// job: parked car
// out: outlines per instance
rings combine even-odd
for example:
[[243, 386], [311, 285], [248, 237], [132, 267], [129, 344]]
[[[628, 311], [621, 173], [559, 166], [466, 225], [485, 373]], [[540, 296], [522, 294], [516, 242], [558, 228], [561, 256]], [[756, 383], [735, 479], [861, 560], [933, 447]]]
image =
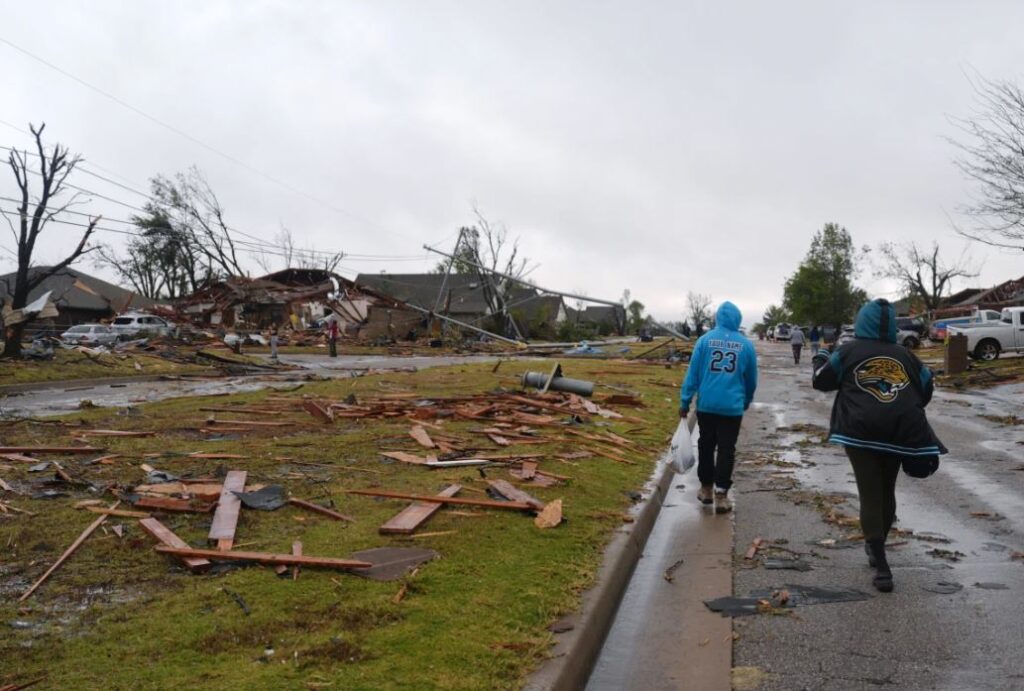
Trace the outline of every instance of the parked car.
[[1015, 352], [1024, 353], [1024, 307], [1010, 307], [1002, 310], [1000, 322], [986, 322], [965, 327], [949, 326], [950, 334], [966, 334], [968, 341], [968, 351], [974, 358], [987, 361], [997, 359], [1002, 352]]
[[928, 331], [928, 326], [922, 318], [918, 317], [897, 317], [897, 328], [901, 330], [912, 331], [917, 334], [919, 341], [924, 338]]
[[[914, 330], [898, 329], [895, 342], [909, 349], [917, 349], [921, 344], [921, 340], [919, 335]], [[841, 345], [855, 338], [855, 329], [853, 325], [844, 325], [841, 333], [837, 341], [837, 345]]]
[[948, 327], [967, 327], [983, 325], [990, 323], [998, 323], [1001, 319], [1001, 313], [994, 310], [981, 310], [970, 316], [936, 320], [932, 324], [929, 330], [929, 337], [934, 341], [943, 341], [946, 336]]
[[773, 337], [774, 340], [779, 341], [788, 341], [791, 335], [791, 326], [787, 323], [780, 323], [775, 326]]
[[121, 340], [125, 340], [145, 336], [165, 336], [173, 334], [176, 328], [175, 324], [159, 316], [141, 312], [130, 312], [117, 316], [112, 323], [112, 329]]
[[91, 347], [100, 346], [110, 346], [117, 342], [118, 336], [108, 326], [97, 324], [83, 324], [73, 326], [61, 334], [61, 339], [64, 343], [74, 345], [83, 345]]

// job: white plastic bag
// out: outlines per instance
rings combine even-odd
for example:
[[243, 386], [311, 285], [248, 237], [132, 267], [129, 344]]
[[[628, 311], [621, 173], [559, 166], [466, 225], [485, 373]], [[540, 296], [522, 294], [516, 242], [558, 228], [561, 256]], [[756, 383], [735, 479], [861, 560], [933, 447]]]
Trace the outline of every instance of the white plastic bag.
[[675, 471], [681, 475], [687, 472], [696, 464], [691, 435], [692, 426], [687, 419], [681, 419], [671, 441], [669, 452], [669, 459]]

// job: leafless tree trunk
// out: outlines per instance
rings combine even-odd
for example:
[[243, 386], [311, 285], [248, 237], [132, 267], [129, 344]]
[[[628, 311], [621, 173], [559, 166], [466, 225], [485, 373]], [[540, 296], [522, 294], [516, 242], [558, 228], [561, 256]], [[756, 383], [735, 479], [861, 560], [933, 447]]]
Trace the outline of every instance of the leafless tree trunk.
[[[67, 147], [56, 144], [48, 155], [42, 141], [45, 123], [37, 127], [29, 125], [35, 141], [39, 165], [39, 188], [33, 196], [30, 180], [29, 155], [27, 151], [10, 151], [8, 163], [14, 175], [19, 195], [17, 228], [5, 214], [17, 247], [17, 268], [12, 286], [9, 279], [5, 279], [11, 310], [17, 310], [26, 306], [31, 292], [48, 278], [63, 270], [92, 249], [87, 245], [101, 217], [91, 217], [77, 242], [64, 259], [46, 268], [33, 267], [33, 257], [39, 237], [49, 223], [75, 203], [78, 195], [73, 195], [66, 201], [58, 202], [68, 177], [82, 159], [76, 155], [70, 155]], [[15, 357], [21, 354], [21, 340], [29, 320], [4, 325], [4, 349], [1, 357]]]
[[920, 299], [926, 310], [930, 312], [940, 307], [943, 296], [949, 292], [952, 280], [956, 278], [973, 278], [979, 274], [978, 267], [973, 265], [965, 250], [952, 264], [947, 264], [940, 256], [940, 245], [934, 240], [930, 248], [920, 248], [913, 242], [904, 244], [884, 243], [878, 248], [882, 263], [875, 271], [877, 276], [898, 280], [910, 296]]
[[708, 325], [712, 319], [709, 310], [712, 300], [710, 295], [695, 293], [691, 291], [687, 295], [687, 305], [685, 317], [693, 324], [694, 331], [701, 332], [704, 326]]
[[976, 184], [975, 199], [962, 210], [975, 221], [973, 229], [957, 229], [961, 235], [984, 244], [1015, 249], [1024, 249], [1024, 91], [1013, 82], [988, 80], [981, 78], [974, 84], [980, 111], [975, 117], [954, 120], [966, 136], [965, 141], [951, 141], [961, 151], [956, 163], [962, 172]]

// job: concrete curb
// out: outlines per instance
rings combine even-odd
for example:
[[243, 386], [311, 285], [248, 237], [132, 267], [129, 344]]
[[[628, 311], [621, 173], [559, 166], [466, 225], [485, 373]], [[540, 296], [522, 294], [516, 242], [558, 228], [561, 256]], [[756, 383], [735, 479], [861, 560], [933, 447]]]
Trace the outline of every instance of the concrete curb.
[[570, 691], [584, 688], [615, 616], [620, 602], [660, 512], [667, 492], [676, 474], [670, 464], [660, 461], [648, 485], [652, 493], [632, 510], [635, 520], [628, 532], [618, 532], [607, 546], [594, 586], [583, 594], [581, 606], [574, 616], [576, 620], [573, 630], [555, 635], [556, 642], [549, 659], [528, 680], [524, 687], [525, 691]]

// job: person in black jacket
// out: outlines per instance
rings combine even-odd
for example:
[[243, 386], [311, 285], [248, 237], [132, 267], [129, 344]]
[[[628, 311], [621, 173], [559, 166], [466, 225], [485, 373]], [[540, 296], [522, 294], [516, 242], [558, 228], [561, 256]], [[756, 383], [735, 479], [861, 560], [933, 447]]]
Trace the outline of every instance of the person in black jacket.
[[938, 465], [938, 455], [947, 452], [928, 423], [924, 410], [933, 394], [933, 374], [910, 351], [896, 343], [896, 311], [887, 300], [877, 299], [864, 305], [859, 311], [855, 324], [855, 338], [834, 350], [821, 350], [813, 358], [813, 388], [823, 391], [838, 391], [831, 414], [829, 441], [844, 446], [854, 471], [860, 500], [860, 520], [869, 562], [877, 571], [872, 582], [878, 591], [889, 592], [893, 589], [892, 573], [886, 558], [885, 541], [896, 516], [895, 485], [901, 466], [916, 476], [930, 474], [917, 469], [923, 465], [932, 472]]

